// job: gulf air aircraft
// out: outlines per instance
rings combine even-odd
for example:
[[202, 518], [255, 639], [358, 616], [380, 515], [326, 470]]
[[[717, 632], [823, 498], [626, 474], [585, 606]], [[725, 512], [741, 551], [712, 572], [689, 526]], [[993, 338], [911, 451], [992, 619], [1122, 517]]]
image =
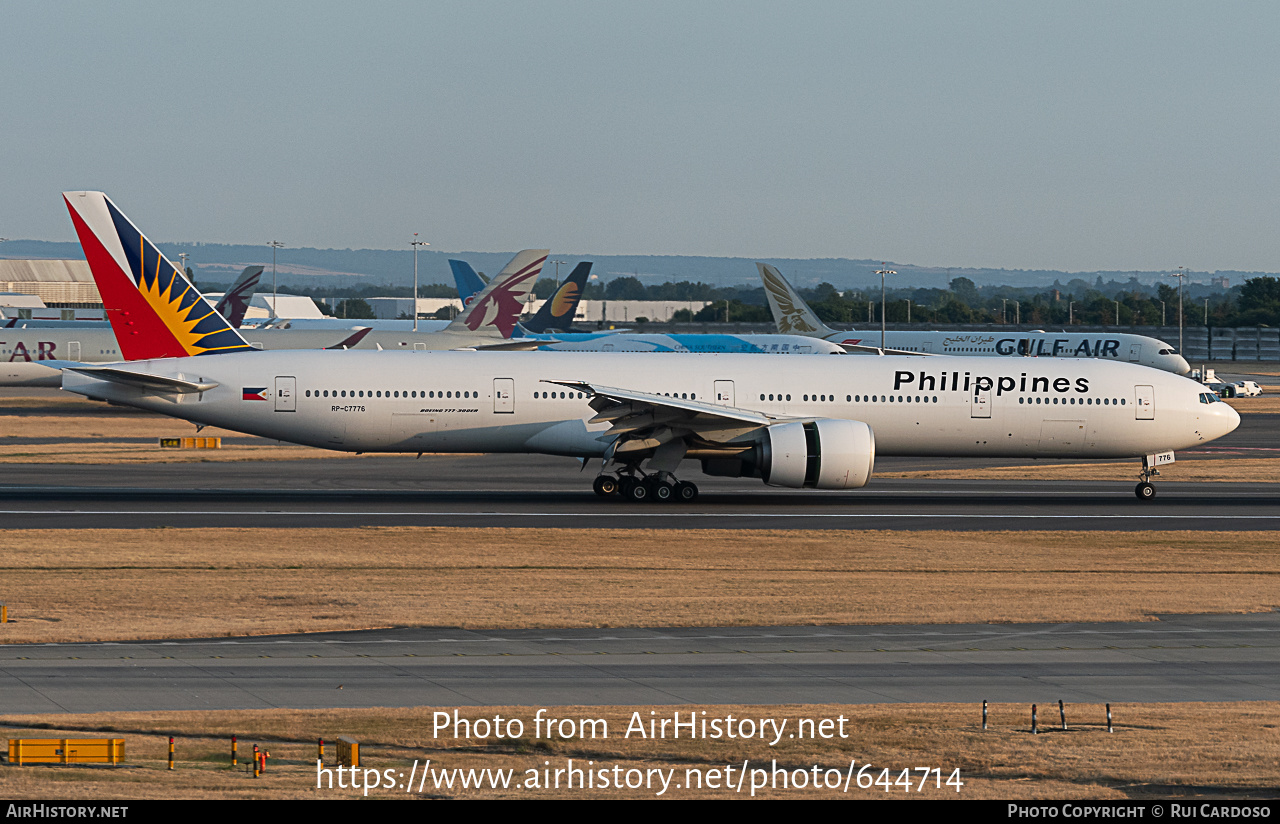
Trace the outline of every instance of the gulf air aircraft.
[[[694, 500], [697, 485], [677, 477], [685, 460], [700, 462], [702, 471], [715, 476], [754, 477], [779, 487], [839, 490], [863, 487], [871, 478], [876, 455], [1139, 459], [1142, 467], [1138, 498], [1153, 497], [1152, 476], [1180, 450], [1219, 438], [1238, 427], [1239, 415], [1194, 381], [1145, 367], [1096, 360], [884, 357], [770, 358], [741, 355], [691, 355], [674, 359], [638, 354], [310, 351], [256, 351], [207, 306], [172, 263], [143, 246], [141, 251], [98, 249], [119, 269], [119, 289], [134, 288], [127, 319], [134, 344], [152, 349], [146, 360], [126, 364], [67, 367], [62, 388], [92, 398], [149, 410], [194, 422], [315, 447], [358, 452], [500, 452], [549, 454], [602, 459], [593, 487], [601, 495], [621, 494], [630, 500]], [[92, 209], [77, 192], [66, 196], [90, 226], [110, 217], [104, 198]], [[203, 354], [170, 357], [176, 340]]]
[[[1190, 366], [1171, 344], [1146, 336], [1115, 333], [1046, 332], [1042, 331], [1002, 333], [947, 331], [886, 331], [884, 345], [887, 350], [925, 354], [976, 356], [980, 357], [1023, 356], [1072, 358], [1092, 358], [1141, 364], [1182, 375], [1190, 371]], [[839, 344], [852, 351], [878, 351], [881, 344], [881, 333], [833, 330], [822, 322], [775, 266], [756, 263], [779, 332], [813, 336]]]

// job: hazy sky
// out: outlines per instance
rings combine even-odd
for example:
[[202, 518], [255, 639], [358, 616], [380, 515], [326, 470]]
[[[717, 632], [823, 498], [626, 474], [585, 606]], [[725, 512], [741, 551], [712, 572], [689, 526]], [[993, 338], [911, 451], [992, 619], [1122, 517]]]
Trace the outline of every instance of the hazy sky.
[[0, 237], [74, 240], [59, 191], [101, 188], [155, 240], [406, 249], [414, 231], [441, 250], [504, 250], [543, 246], [569, 253], [879, 258], [922, 265], [1099, 270], [1187, 268], [1275, 271], [1280, 129], [1280, 4], [1145, 2], [532, 2], [0, 2]]

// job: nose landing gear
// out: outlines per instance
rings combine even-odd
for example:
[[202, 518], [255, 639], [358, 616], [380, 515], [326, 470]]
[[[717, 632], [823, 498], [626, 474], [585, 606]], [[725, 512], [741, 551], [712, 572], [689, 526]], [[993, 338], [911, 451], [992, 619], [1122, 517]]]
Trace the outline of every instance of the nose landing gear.
[[1144, 456], [1140, 475], [1141, 481], [1135, 488], [1135, 494], [1138, 499], [1145, 502], [1153, 499], [1156, 494], [1156, 490], [1153, 484], [1149, 481], [1160, 474], [1159, 470], [1150, 464], [1149, 457]]

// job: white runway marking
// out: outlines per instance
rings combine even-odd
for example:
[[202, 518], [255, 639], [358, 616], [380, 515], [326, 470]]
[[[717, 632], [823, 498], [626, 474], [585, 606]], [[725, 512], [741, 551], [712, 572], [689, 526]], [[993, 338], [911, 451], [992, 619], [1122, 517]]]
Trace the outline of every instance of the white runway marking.
[[988, 513], [981, 514], [837, 513], [682, 512], [659, 508], [649, 508], [645, 511], [515, 512], [489, 511], [396, 511], [374, 512], [358, 510], [345, 511], [279, 510], [202, 510], [196, 513], [181, 509], [165, 510], [0, 510], [0, 515], [120, 516], [159, 515], [216, 516], [222, 517], [271, 515], [276, 516], [334, 517], [468, 517], [544, 518], [637, 517], [659, 516], [665, 518], [784, 519], [989, 519], [993, 517], [1038, 520], [1178, 520], [1201, 521], [1280, 520], [1280, 513], [1265, 515], [1233, 514], [1174, 514], [1162, 513], [1140, 514], [1044, 514]]

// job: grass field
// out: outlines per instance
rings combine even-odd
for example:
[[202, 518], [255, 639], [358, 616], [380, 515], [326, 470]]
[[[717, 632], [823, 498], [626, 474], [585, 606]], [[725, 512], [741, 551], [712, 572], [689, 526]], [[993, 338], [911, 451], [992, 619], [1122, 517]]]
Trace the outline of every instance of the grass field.
[[8, 642], [70, 641], [307, 632], [397, 625], [487, 627], [667, 626], [1140, 620], [1157, 613], [1249, 612], [1280, 607], [1280, 557], [1274, 532], [957, 532], [701, 530], [677, 531], [378, 527], [343, 530], [290, 530], [269, 541], [253, 529], [15, 530], [0, 533], [0, 575], [10, 615], [1, 639]]
[[[541, 627], [1142, 620], [1159, 613], [1259, 611], [1280, 608], [1280, 556], [1275, 532], [947, 532], [550, 530], [391, 528], [290, 530], [286, 542], [264, 541], [260, 530], [203, 529], [0, 531], [0, 599], [8, 604], [11, 622], [0, 627], [0, 643], [260, 634], [407, 625]], [[528, 770], [589, 761], [626, 770], [722, 771], [726, 765], [847, 768], [850, 760], [892, 771], [890, 783], [907, 768], [961, 769], [962, 798], [1272, 798], [1280, 781], [1280, 736], [1274, 703], [1116, 706], [1116, 733], [1107, 734], [1101, 705], [1068, 706], [1069, 731], [1059, 732], [1053, 695], [1041, 707], [1042, 735], [1030, 736], [1026, 706], [994, 705], [991, 730], [981, 731], [976, 705], [923, 705], [679, 708], [791, 720], [847, 716], [851, 738], [826, 741], [643, 741], [632, 738], [494, 741], [431, 738], [431, 709], [291, 710], [0, 717], [9, 737], [126, 737], [130, 759], [124, 767], [0, 767], [0, 796], [14, 798], [335, 798], [361, 795], [360, 790], [315, 790], [315, 738], [350, 734], [363, 742], [366, 767], [408, 773], [416, 758], [447, 767]], [[0, 398], [0, 461], [104, 463], [333, 457], [342, 454], [258, 441], [214, 451], [170, 451], [124, 439], [193, 435], [190, 424], [68, 398], [52, 405]], [[1179, 461], [1161, 480], [1278, 480], [1277, 460], [1232, 458]], [[1036, 477], [1129, 479], [1133, 464], [1035, 466]], [[243, 759], [256, 741], [272, 751], [271, 767], [261, 779], [229, 767], [228, 736], [239, 734]], [[583, 797], [581, 790], [460, 790], [423, 792], [448, 797]], [[605, 717], [615, 730], [638, 708], [556, 708], [558, 717]], [[900, 474], [904, 476], [1025, 477], [1027, 468]], [[95, 437], [94, 444], [5, 444], [4, 434], [30, 438]], [[957, 798], [953, 787], [908, 792], [892, 782], [890, 797]], [[1243, 413], [1280, 411], [1280, 398], [1232, 400]], [[464, 709], [472, 717], [532, 717], [535, 708]], [[748, 788], [668, 791], [667, 797], [747, 796]], [[840, 791], [763, 791], [772, 798], [842, 796]], [[178, 736], [178, 771], [165, 771], [168, 734]], [[653, 797], [655, 790], [588, 792], [594, 797]], [[885, 797], [880, 785], [850, 795]], [[405, 797], [384, 788], [369, 795]]]

